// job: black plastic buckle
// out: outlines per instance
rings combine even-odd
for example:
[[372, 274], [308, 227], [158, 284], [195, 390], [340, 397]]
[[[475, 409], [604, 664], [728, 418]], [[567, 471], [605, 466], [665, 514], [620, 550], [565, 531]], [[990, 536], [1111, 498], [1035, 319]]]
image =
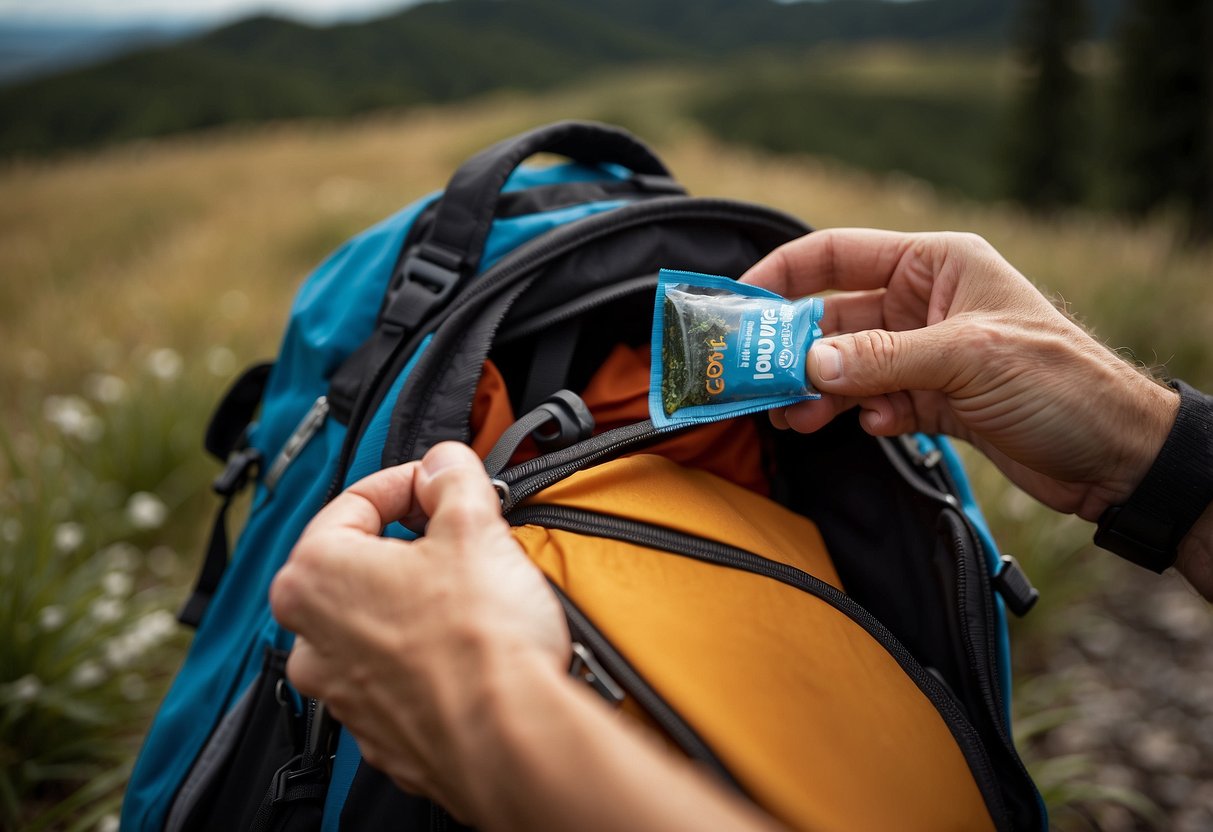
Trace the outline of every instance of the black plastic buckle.
[[426, 250], [422, 249], [407, 255], [393, 281], [398, 287], [383, 313], [382, 321], [412, 331], [444, 305], [447, 299], [462, 279], [458, 268], [445, 266], [428, 258]]
[[254, 468], [260, 465], [262, 458], [261, 452], [255, 448], [245, 447], [231, 453], [228, 457], [224, 470], [220, 474], [212, 483], [212, 488], [214, 492], [223, 497], [230, 497], [244, 488], [247, 484], [250, 472]]
[[275, 805], [284, 802], [293, 802], [300, 799], [314, 799], [318, 788], [323, 786], [329, 781], [330, 769], [327, 759], [315, 764], [304, 766], [304, 755], [297, 755], [275, 772], [272, 783], [272, 794], [271, 803]]
[[568, 390], [559, 390], [541, 404], [536, 409], [545, 412], [551, 417], [547, 422], [552, 423], [550, 427], [542, 426], [533, 431], [531, 435], [542, 452], [546, 453], [562, 449], [589, 438], [592, 434], [595, 426], [595, 421], [588, 407], [580, 397]]
[[1040, 593], [1031, 583], [1025, 572], [1013, 556], [1003, 555], [1001, 559], [1002, 565], [992, 579], [992, 584], [1003, 598], [1008, 609], [1019, 618], [1025, 616], [1038, 601]]

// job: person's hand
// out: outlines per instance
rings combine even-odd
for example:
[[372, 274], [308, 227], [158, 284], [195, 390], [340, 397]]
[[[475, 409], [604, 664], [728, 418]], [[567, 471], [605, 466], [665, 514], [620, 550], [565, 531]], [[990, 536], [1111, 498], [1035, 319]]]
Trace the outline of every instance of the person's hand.
[[[406, 790], [435, 798], [453, 812], [464, 815], [477, 784], [467, 782], [478, 736], [495, 684], [519, 660], [549, 662], [559, 673], [569, 664], [570, 640], [561, 607], [538, 569], [524, 556], [500, 514], [499, 501], [480, 460], [467, 446], [446, 442], [433, 448], [421, 461], [381, 471], [351, 486], [314, 517], [270, 589], [274, 617], [298, 635], [287, 665], [288, 676], [301, 693], [321, 699], [357, 740], [364, 759]], [[383, 527], [398, 519], [417, 529], [428, 519], [425, 536], [411, 543], [379, 536]]]
[[1178, 407], [1178, 394], [1142, 375], [1058, 310], [979, 236], [952, 233], [908, 234], [862, 229], [840, 229], [812, 233], [780, 247], [748, 271], [741, 279], [791, 297], [840, 289], [826, 298], [822, 328], [826, 337], [808, 351], [808, 375], [823, 398], [771, 413], [775, 425], [811, 433], [842, 411], [858, 405], [862, 427], [874, 436], [920, 431], [949, 434], [969, 441], [990, 457], [1012, 481], [1050, 507], [1095, 521], [1107, 506], [1123, 503], [1144, 476], [1166, 438]]

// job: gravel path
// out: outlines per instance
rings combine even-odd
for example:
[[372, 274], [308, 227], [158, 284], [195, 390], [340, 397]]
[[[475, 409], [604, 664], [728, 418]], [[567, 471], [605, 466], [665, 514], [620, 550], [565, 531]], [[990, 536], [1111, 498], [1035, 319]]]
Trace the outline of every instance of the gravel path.
[[1106, 832], [1162, 829], [1177, 832], [1213, 832], [1213, 608], [1173, 573], [1158, 579], [1134, 567], [1117, 562], [1106, 588], [1072, 612], [1073, 622], [1061, 638], [1055, 639], [1043, 658], [1047, 671], [1057, 679], [1064, 698], [1075, 707], [1075, 715], [1043, 737], [1046, 755], [1084, 754], [1094, 762], [1096, 783], [1130, 789], [1149, 797], [1162, 812], [1159, 823], [1145, 820], [1121, 805], [1105, 804], [1092, 809], [1092, 821]]

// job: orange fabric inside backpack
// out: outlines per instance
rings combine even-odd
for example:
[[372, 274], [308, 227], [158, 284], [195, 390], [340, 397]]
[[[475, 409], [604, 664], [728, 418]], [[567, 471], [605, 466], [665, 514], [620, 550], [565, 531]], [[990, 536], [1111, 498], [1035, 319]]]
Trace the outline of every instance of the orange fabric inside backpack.
[[[768, 480], [763, 465], [761, 444], [756, 426], [751, 419], [734, 419], [701, 426], [645, 448], [643, 452], [658, 455], [687, 467], [708, 472], [761, 495], [769, 494]], [[648, 346], [634, 347], [621, 344], [616, 346], [580, 395], [596, 419], [595, 434], [640, 421], [648, 417], [648, 402], [650, 350]], [[483, 458], [488, 454], [499, 437], [516, 420], [502, 375], [491, 361], [486, 361], [481, 379], [475, 394], [471, 416], [472, 448]], [[510, 461], [513, 465], [538, 455], [534, 443], [528, 439]]]

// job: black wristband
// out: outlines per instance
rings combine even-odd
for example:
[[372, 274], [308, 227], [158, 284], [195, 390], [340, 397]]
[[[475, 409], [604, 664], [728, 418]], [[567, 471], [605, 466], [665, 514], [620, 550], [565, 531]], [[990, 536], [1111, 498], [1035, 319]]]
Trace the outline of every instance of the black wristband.
[[1179, 543], [1213, 500], [1213, 400], [1183, 382], [1173, 381], [1170, 385], [1180, 393], [1180, 403], [1176, 420], [1161, 450], [1144, 478], [1125, 504], [1108, 508], [1100, 518], [1094, 540], [1095, 544], [1147, 569], [1160, 573], [1174, 564]]

